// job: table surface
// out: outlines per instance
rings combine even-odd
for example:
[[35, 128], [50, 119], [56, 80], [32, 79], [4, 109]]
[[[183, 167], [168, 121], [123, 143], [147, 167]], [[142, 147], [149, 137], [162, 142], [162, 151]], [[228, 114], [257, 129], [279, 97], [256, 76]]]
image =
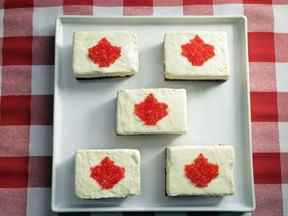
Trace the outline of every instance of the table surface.
[[[137, 15], [152, 16], [212, 15], [246, 15], [248, 19], [248, 26], [251, 96], [252, 127], [254, 170], [257, 208], [253, 214], [259, 216], [288, 216], [288, 24], [288, 0], [141, 0], [8, 0], [0, 0], [0, 125], [0, 205], [1, 215], [18, 216], [58, 215], [50, 211], [51, 162], [52, 142], [54, 58], [54, 44], [55, 20], [57, 15], [84, 15], [107, 16]], [[207, 214], [184, 213], [171, 213], [171, 216], [190, 215], [231, 215], [212, 213]], [[163, 213], [119, 213], [119, 215], [168, 215]], [[86, 213], [82, 215], [99, 215]]]

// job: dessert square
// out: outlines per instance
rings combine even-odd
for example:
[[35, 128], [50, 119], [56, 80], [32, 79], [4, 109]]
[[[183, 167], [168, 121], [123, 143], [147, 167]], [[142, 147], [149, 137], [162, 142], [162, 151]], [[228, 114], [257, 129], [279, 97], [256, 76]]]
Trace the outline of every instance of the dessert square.
[[159, 89], [139, 89], [121, 90], [118, 92], [117, 111], [117, 134], [122, 135], [152, 134], [182, 134], [186, 132], [187, 128], [187, 114], [186, 89], [173, 89], [161, 88]]
[[89, 150], [83, 150], [78, 151], [76, 155], [75, 180], [75, 192], [77, 197], [85, 199], [114, 198], [118, 198], [125, 197], [129, 195], [135, 195], [140, 194], [140, 154], [138, 150], [131, 149]]
[[133, 75], [138, 71], [138, 56], [137, 39], [136, 34], [130, 32], [114, 31], [109, 32], [74, 32], [73, 57], [73, 67], [74, 75], [78, 78], [87, 78], [110, 77], [121, 77]]
[[165, 34], [164, 43], [165, 67], [165, 78], [173, 80], [225, 80], [228, 78], [229, 70], [228, 65], [227, 42], [227, 36], [225, 32], [173, 32]]
[[232, 146], [228, 145], [205, 145], [203, 146], [171, 146], [167, 148], [166, 167], [166, 192], [168, 196], [191, 195], [221, 196], [234, 194], [235, 189], [233, 173], [234, 161], [234, 151]]

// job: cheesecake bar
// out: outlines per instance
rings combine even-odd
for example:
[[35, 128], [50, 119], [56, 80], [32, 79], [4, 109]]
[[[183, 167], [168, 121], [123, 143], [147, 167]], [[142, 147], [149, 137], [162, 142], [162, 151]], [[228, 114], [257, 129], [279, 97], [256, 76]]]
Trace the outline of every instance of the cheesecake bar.
[[117, 135], [155, 134], [182, 134], [186, 132], [187, 128], [187, 114], [186, 89], [176, 89], [160, 88], [158, 89], [137, 89], [121, 90], [118, 92], [117, 103]]
[[228, 145], [210, 145], [196, 146], [190, 145], [188, 146], [171, 146], [167, 148], [166, 167], [166, 192], [168, 196], [178, 196], [183, 195], [190, 196], [194, 195], [215, 196], [221, 196], [234, 194], [235, 188], [233, 173], [234, 160], [234, 151], [232, 146]]
[[137, 39], [136, 34], [130, 32], [120, 31], [113, 31], [109, 32], [74, 32], [73, 53], [73, 70], [76, 78], [88, 78], [111, 77], [121, 77], [133, 75], [138, 71], [138, 56]]
[[225, 32], [172, 32], [170, 33], [166, 33], [164, 38], [165, 74], [165, 79], [176, 80], [227, 80], [229, 73], [227, 47], [227, 36]]
[[84, 149], [79, 151], [76, 153], [75, 170], [75, 193], [78, 198], [87, 199], [112, 198], [121, 198], [130, 195], [135, 195], [140, 194], [140, 154], [138, 150], [131, 149], [89, 150]]

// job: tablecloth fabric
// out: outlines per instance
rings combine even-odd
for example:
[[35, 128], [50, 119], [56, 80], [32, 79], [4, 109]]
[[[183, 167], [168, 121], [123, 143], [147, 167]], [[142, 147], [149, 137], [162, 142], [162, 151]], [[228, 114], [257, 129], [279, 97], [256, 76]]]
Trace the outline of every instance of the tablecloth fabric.
[[[257, 209], [254, 215], [261, 216], [277, 216], [288, 215], [288, 0], [155, 0], [25, 0], [0, 0], [0, 101], [1, 105], [0, 116], [0, 215], [19, 216], [30, 215], [28, 216], [54, 215], [50, 209], [52, 127], [54, 43], [55, 21], [57, 15], [68, 14], [104, 16], [137, 15], [157, 16], [166, 15], [172, 16], [185, 15], [222, 15], [235, 14], [246, 15], [248, 19], [249, 53], [251, 84], [252, 130], [254, 153], [254, 166]], [[160, 213], [143, 213], [139, 215], [156, 215]], [[186, 213], [176, 213], [172, 215], [185, 215]], [[134, 215], [129, 212], [123, 215]]]

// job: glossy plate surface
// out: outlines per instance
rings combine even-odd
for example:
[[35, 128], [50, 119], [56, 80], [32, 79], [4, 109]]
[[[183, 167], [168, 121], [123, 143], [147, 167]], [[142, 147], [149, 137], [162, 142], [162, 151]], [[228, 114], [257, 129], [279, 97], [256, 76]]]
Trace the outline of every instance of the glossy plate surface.
[[[250, 130], [249, 85], [247, 47], [247, 30], [245, 17], [139, 17], [103, 18], [79, 16], [66, 16], [58, 18], [56, 25], [55, 68], [54, 125], [53, 176], [52, 193], [52, 209], [59, 212], [70, 211], [117, 211], [121, 212], [126, 211], [251, 211], [255, 207]], [[236, 158], [235, 174], [236, 184], [236, 191], [235, 195], [222, 198], [209, 197], [166, 197], [165, 192], [165, 146], [170, 145], [184, 145], [229, 144], [235, 146]], [[117, 136], [115, 132], [116, 120], [116, 93], [118, 89], [135, 88], [157, 88], [157, 87], [180, 88], [186, 88], [188, 93], [188, 114], [189, 130], [187, 134], [182, 136], [166, 135]], [[78, 199], [74, 194], [74, 157], [77, 150], [86, 148], [138, 148], [141, 152], [142, 192], [140, 196], [133, 196], [125, 199], [85, 200]], [[229, 62], [231, 75], [229, 81], [165, 81], [163, 74], [163, 37], [165, 32], [174, 31], [225, 31], [228, 35]], [[72, 74], [72, 35], [74, 31], [93, 31], [125, 30], [137, 33], [139, 42], [140, 60], [140, 72], [134, 76], [129, 78], [102, 79], [85, 81], [77, 81]]]

